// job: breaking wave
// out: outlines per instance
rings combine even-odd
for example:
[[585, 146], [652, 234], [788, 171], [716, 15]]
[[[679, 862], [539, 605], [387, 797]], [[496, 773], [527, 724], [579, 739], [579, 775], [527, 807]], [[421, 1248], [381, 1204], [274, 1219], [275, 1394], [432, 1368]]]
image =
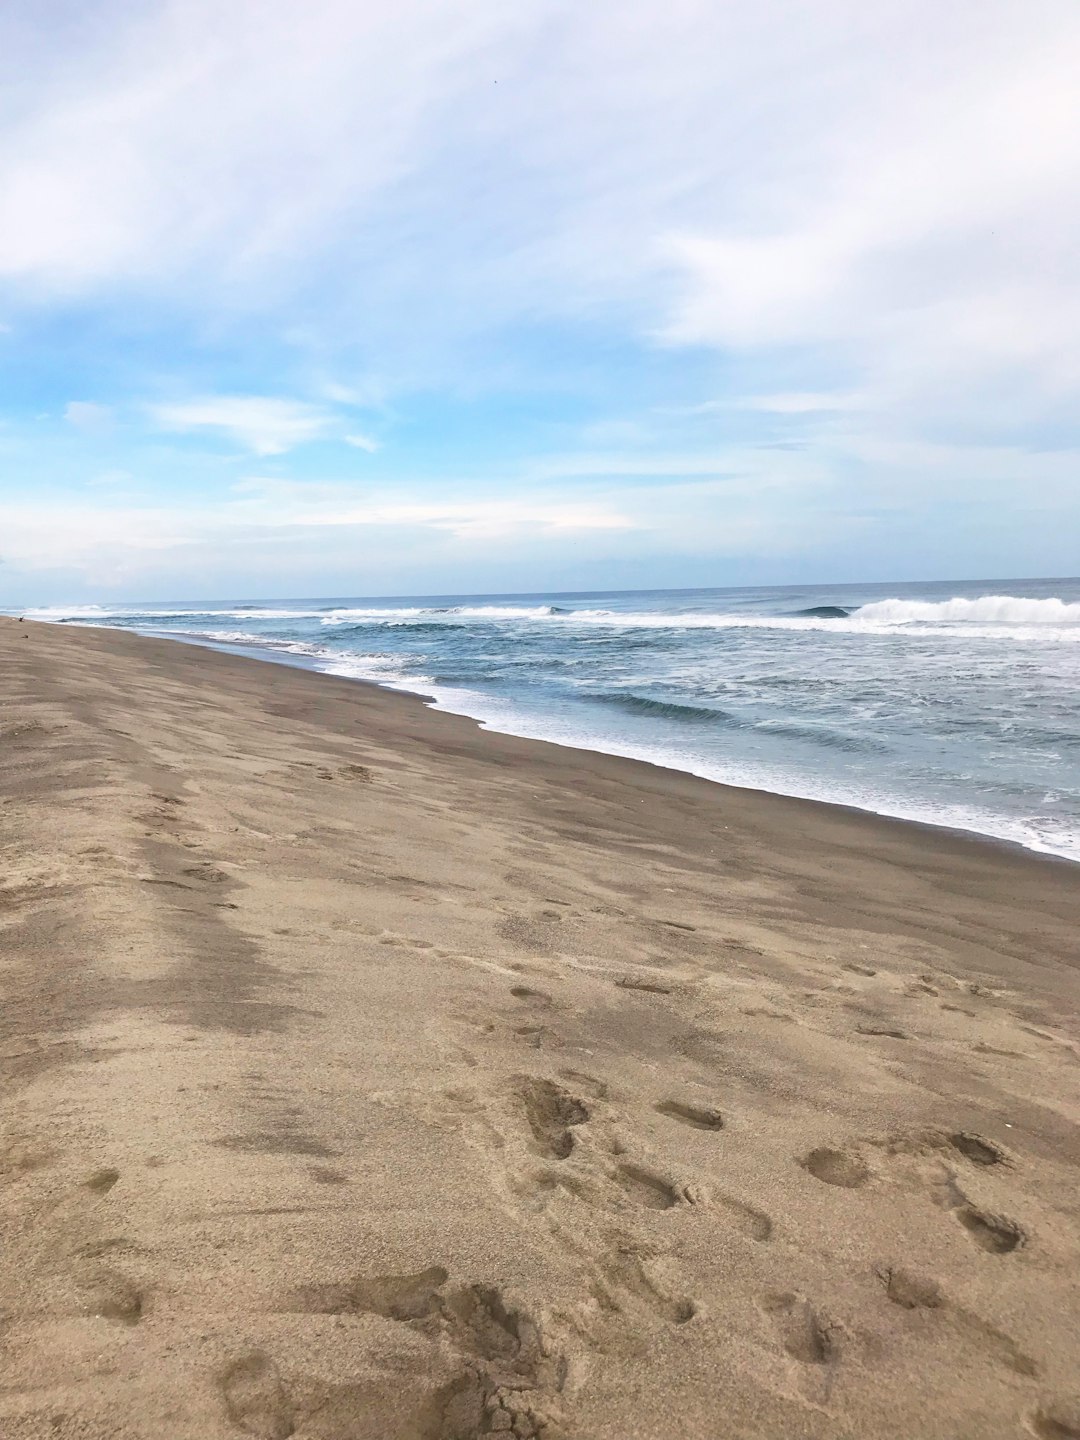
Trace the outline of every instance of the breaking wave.
[[546, 619], [553, 616], [573, 613], [553, 605], [523, 606], [436, 606], [339, 608], [331, 610], [320, 618], [327, 627], [360, 622], [375, 623], [415, 622], [430, 623], [444, 620], [452, 623], [470, 619], [485, 621]]
[[956, 598], [940, 602], [930, 602], [889, 599], [864, 605], [855, 613], [859, 620], [873, 620], [893, 624], [916, 622], [929, 623], [974, 623], [1020, 625], [1080, 625], [1080, 603], [1067, 603], [1058, 598], [1035, 599], [1002, 595], [989, 595], [972, 599]]

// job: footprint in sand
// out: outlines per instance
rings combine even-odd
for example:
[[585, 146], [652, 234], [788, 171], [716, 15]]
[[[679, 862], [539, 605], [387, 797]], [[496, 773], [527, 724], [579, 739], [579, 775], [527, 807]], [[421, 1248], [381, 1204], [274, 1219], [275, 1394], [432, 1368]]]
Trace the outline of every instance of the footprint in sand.
[[94, 1194], [103, 1195], [109, 1192], [120, 1178], [120, 1172], [112, 1168], [105, 1168], [94, 1172], [84, 1181], [84, 1186]]
[[[508, 1302], [496, 1287], [476, 1284], [447, 1288], [448, 1271], [437, 1265], [413, 1274], [358, 1277], [345, 1283], [307, 1287], [293, 1298], [298, 1310], [320, 1313], [370, 1313], [401, 1323], [433, 1339], [441, 1335], [467, 1364], [464, 1373], [432, 1395], [430, 1410], [436, 1422], [407, 1432], [440, 1440], [471, 1440], [479, 1435], [504, 1431], [523, 1440], [536, 1440], [549, 1422], [548, 1403], [556, 1400], [566, 1381], [566, 1359], [543, 1340], [537, 1324], [527, 1312]], [[280, 1382], [257, 1366], [256, 1386], [249, 1386], [262, 1406], [256, 1413], [274, 1420], [282, 1413], [275, 1401], [281, 1394]], [[248, 1425], [252, 1433], [275, 1439], [292, 1434], [291, 1430], [257, 1430]]]
[[897, 1267], [883, 1266], [877, 1269], [876, 1273], [884, 1288], [888, 1300], [904, 1309], [939, 1308], [944, 1304], [939, 1286], [934, 1281], [921, 1278]]
[[541, 1008], [549, 1008], [554, 1004], [553, 997], [549, 994], [524, 985], [518, 985], [510, 988], [510, 993], [514, 998], [528, 1002]]
[[677, 1205], [682, 1197], [673, 1185], [657, 1174], [641, 1166], [630, 1163], [624, 1163], [619, 1166], [614, 1178], [627, 1195], [645, 1208], [664, 1210], [670, 1209]]
[[694, 1105], [672, 1099], [660, 1102], [654, 1107], [657, 1112], [693, 1128], [709, 1131], [718, 1131], [724, 1127], [724, 1117], [720, 1111], [712, 1107]]
[[870, 1169], [859, 1155], [853, 1152], [822, 1147], [811, 1151], [800, 1163], [810, 1174], [823, 1183], [838, 1187], [852, 1189], [862, 1187], [870, 1177]]
[[803, 1365], [823, 1366], [836, 1359], [836, 1347], [833, 1328], [818, 1313], [806, 1298], [795, 1292], [787, 1292], [764, 1296], [760, 1302], [761, 1309], [772, 1321], [781, 1344], [786, 1354]]
[[241, 1355], [228, 1364], [218, 1377], [228, 1417], [236, 1426], [261, 1440], [286, 1440], [295, 1432], [293, 1410], [276, 1367], [270, 1357], [261, 1351], [254, 1350]]
[[773, 1232], [773, 1222], [766, 1213], [723, 1192], [714, 1195], [715, 1202], [729, 1213], [737, 1228], [747, 1237], [757, 1242], [766, 1242], [771, 1239]]
[[691, 1320], [698, 1312], [698, 1307], [690, 1297], [683, 1295], [673, 1295], [650, 1275], [646, 1269], [643, 1256], [629, 1244], [601, 1263], [600, 1270], [604, 1283], [596, 1297], [613, 1309], [619, 1309], [618, 1304], [608, 1292], [607, 1287], [628, 1293], [651, 1308], [660, 1318], [670, 1324], [681, 1325]]
[[86, 1296], [86, 1307], [89, 1313], [130, 1326], [136, 1325], [142, 1319], [144, 1307], [144, 1295], [134, 1283], [118, 1271], [101, 1270], [83, 1283], [82, 1288]]
[[570, 1155], [575, 1143], [570, 1128], [585, 1123], [590, 1117], [590, 1112], [583, 1102], [550, 1080], [532, 1077], [520, 1077], [516, 1084], [517, 1093], [524, 1106], [526, 1117], [540, 1153], [551, 1158], [564, 1159]]
[[1008, 1157], [1003, 1148], [994, 1142], [971, 1132], [955, 1132], [949, 1136], [949, 1143], [973, 1163], [980, 1166], [991, 1166], [1008, 1162]]
[[1021, 1247], [1027, 1240], [1026, 1232], [1015, 1222], [1003, 1216], [993, 1214], [970, 1204], [962, 1204], [956, 1210], [957, 1219], [980, 1247], [990, 1253], [1000, 1255], [1011, 1253]]

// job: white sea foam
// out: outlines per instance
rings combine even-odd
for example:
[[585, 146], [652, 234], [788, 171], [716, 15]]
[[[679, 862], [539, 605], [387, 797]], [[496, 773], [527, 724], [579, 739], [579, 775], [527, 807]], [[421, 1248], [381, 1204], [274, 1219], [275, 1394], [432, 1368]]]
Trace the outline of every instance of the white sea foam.
[[1080, 644], [1080, 603], [1001, 596], [987, 596], [972, 600], [955, 599], [945, 602], [878, 601], [859, 608], [846, 617], [768, 615], [727, 612], [633, 612], [588, 608], [575, 609], [550, 606], [369, 607], [335, 610], [322, 617], [323, 625], [388, 625], [518, 622], [549, 624], [566, 628], [713, 630], [762, 630], [862, 634], [928, 634], [975, 638], [1023, 639], [1030, 633], [1028, 627], [1038, 626], [1037, 639]]
[[248, 620], [316, 619], [321, 615], [321, 611], [309, 609], [303, 610], [259, 607], [254, 605], [234, 608], [178, 609], [166, 606], [148, 607], [84, 605], [32, 608], [21, 612], [29, 618], [47, 621], [74, 621], [106, 624], [111, 621], [123, 620], [152, 622], [156, 621], [206, 618]]
[[89, 605], [44, 607], [23, 612], [32, 619], [107, 624], [111, 621], [157, 622], [231, 619], [250, 622], [318, 620], [324, 627], [488, 624], [517, 623], [552, 625], [565, 628], [704, 630], [765, 630], [843, 634], [928, 634], [966, 638], [1023, 639], [1029, 637], [1051, 642], [1080, 643], [1080, 602], [989, 594], [973, 599], [959, 597], [940, 602], [887, 599], [868, 603], [846, 616], [770, 615], [717, 611], [622, 611], [604, 608], [565, 608], [553, 605], [376, 606], [296, 609], [249, 606], [227, 608], [185, 609]]
[[191, 638], [207, 639], [216, 643], [238, 645], [282, 651], [291, 654], [304, 655], [317, 658], [329, 653], [325, 648], [310, 642], [298, 641], [234, 630], [204, 630], [196, 628], [175, 632]]
[[45, 621], [55, 621], [65, 619], [88, 619], [109, 617], [117, 612], [95, 605], [55, 606], [29, 608], [21, 612], [27, 618]]
[[873, 620], [891, 624], [956, 622], [1015, 625], [1080, 625], [1080, 602], [1067, 603], [1058, 598], [1028, 598], [1005, 595], [988, 595], [972, 599], [956, 597], [943, 602], [931, 602], [890, 599], [871, 603], [859, 608], [852, 617], [860, 621]]
[[323, 624], [329, 626], [362, 623], [397, 623], [415, 621], [425, 623], [458, 623], [464, 620], [496, 621], [501, 620], [542, 620], [561, 614], [558, 608], [550, 605], [532, 606], [525, 606], [369, 607], [355, 607], [335, 609], [321, 616]]
[[370, 681], [386, 688], [401, 689], [410, 691], [430, 689], [432, 683], [429, 677], [410, 671], [406, 661], [398, 657], [375, 654], [335, 654], [316, 667], [325, 673], [347, 678]]

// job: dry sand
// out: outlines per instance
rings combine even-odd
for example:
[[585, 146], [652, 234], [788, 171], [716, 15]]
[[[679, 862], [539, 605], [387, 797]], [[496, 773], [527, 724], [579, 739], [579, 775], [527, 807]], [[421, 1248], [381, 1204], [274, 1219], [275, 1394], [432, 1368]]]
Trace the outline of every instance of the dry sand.
[[0, 620], [0, 779], [3, 1127], [1, 1148], [0, 1433], [7, 1439], [458, 1440], [490, 1434], [586, 1440], [848, 1437], [1074, 1437], [1080, 1435], [1080, 1227], [1077, 1216], [1079, 869], [996, 845], [804, 802], [729, 789], [644, 765], [480, 732], [470, 721], [430, 713], [415, 698], [166, 641]]

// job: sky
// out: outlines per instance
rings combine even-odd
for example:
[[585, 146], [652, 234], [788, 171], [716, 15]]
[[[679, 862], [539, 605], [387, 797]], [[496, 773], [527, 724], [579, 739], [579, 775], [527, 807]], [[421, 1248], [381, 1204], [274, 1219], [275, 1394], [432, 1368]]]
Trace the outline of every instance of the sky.
[[1080, 13], [1074, 0], [755, 0], [513, 0], [177, 0], [9, 0], [0, 10], [0, 603], [525, 591], [1076, 574], [1080, 569]]

